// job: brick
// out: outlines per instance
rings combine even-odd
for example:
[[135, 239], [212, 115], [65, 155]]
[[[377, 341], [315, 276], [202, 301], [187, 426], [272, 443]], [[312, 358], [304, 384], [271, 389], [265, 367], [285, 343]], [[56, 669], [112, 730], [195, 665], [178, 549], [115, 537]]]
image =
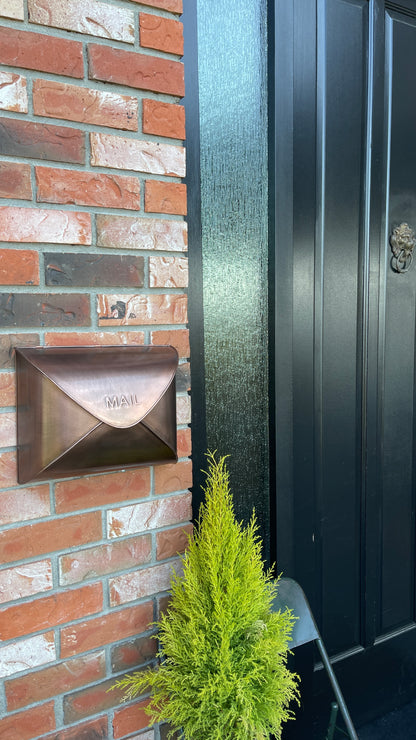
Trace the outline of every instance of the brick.
[[[0, 27], [0, 57], [3, 65], [22, 68], [80, 78], [84, 77], [84, 68], [81, 42], [59, 38], [49, 35], [41, 34], [4, 27]], [[10, 0], [6, 0], [9, 4]]]
[[182, 14], [183, 10], [183, 4], [182, 0], [130, 0], [133, 2], [140, 2], [140, 4], [169, 11], [176, 14]]
[[183, 25], [180, 21], [162, 17], [153, 14], [139, 13], [139, 22], [140, 46], [178, 55], [182, 57], [184, 48], [183, 29]]
[[0, 326], [58, 326], [90, 326], [90, 306], [88, 296], [79, 294], [6, 294], [2, 293], [0, 297]]
[[189, 396], [177, 396], [177, 424], [191, 424], [191, 404]]
[[126, 295], [98, 295], [97, 309], [99, 318], [98, 326], [116, 326], [150, 324], [185, 324], [187, 320], [187, 296], [179, 294], [167, 295], [158, 294], [154, 295]]
[[161, 181], [147, 180], [145, 184], [145, 212], [160, 213], [179, 215], [186, 215], [187, 211], [186, 190], [186, 185], [182, 183], [176, 183]]
[[9, 740], [29, 740], [42, 734], [49, 732], [55, 728], [55, 724], [54, 701], [38, 706], [17, 714], [6, 717], [0, 720], [0, 737]]
[[42, 485], [26, 488], [20, 487], [16, 489], [0, 493], [0, 525], [37, 519], [49, 516], [51, 512], [49, 493], [49, 487], [46, 483]]
[[101, 540], [101, 512], [92, 512], [86, 514], [50, 521], [40, 522], [0, 532], [0, 557], [3, 564], [28, 558], [32, 558], [57, 551], [67, 550], [72, 547], [77, 547]]
[[44, 79], [36, 79], [33, 83], [33, 104], [35, 114], [49, 117], [90, 124], [99, 125], [125, 130], [138, 131], [138, 101], [134, 97], [107, 92]]
[[148, 54], [144, 55], [134, 52], [97, 44], [88, 44], [89, 62], [89, 79], [104, 81], [159, 93], [164, 93], [180, 97], [184, 97], [184, 68], [182, 62], [155, 57]]
[[36, 123], [20, 119], [1, 118], [0, 123], [0, 154], [19, 157], [25, 157], [63, 162], [83, 164], [85, 160], [85, 146], [84, 133], [80, 130], [50, 124]]
[[173, 464], [169, 464], [155, 467], [154, 474], [154, 486], [155, 494], [159, 495], [189, 488], [192, 486], [192, 463], [189, 459]]
[[113, 612], [107, 615], [61, 629], [61, 657], [65, 658], [112, 643], [116, 640], [122, 640], [126, 638], [135, 636], [146, 631], [153, 619], [153, 603], [149, 601], [139, 605]]
[[122, 41], [134, 44], [134, 16], [131, 10], [108, 5], [98, 0], [28, 0], [28, 9], [30, 22], [71, 31]]
[[164, 560], [185, 552], [188, 544], [188, 537], [192, 532], [193, 528], [191, 524], [181, 527], [167, 530], [157, 533], [156, 537], [157, 555], [157, 560]]
[[64, 692], [74, 690], [105, 677], [105, 652], [100, 653], [70, 660], [44, 669], [16, 679], [7, 681], [5, 686], [8, 711], [15, 711], [29, 704], [46, 700]]
[[120, 137], [112, 134], [91, 133], [91, 164], [95, 166], [131, 170], [153, 174], [178, 176], [185, 177], [185, 148], [173, 145], [142, 141], [137, 139]]
[[173, 257], [150, 256], [149, 259], [149, 287], [162, 287], [183, 288], [188, 286], [188, 262], [187, 258]]
[[4, 452], [0, 454], [0, 488], [3, 488], [17, 485], [17, 465], [16, 456], [15, 452]]
[[156, 657], [157, 647], [157, 640], [150, 636], [138, 638], [124, 643], [120, 645], [113, 646], [111, 650], [111, 668], [114, 673], [139, 667], [145, 663], [151, 661]]
[[108, 718], [105, 716], [80, 724], [78, 724], [74, 727], [60, 730], [56, 733], [49, 734], [41, 739], [44, 740], [108, 740]]
[[21, 163], [5, 162], [0, 162], [0, 198], [32, 199], [32, 189], [30, 175], [30, 165]]
[[9, 333], [7, 334], [0, 334], [0, 368], [3, 369], [14, 368], [15, 361], [14, 358], [15, 356], [14, 347], [22, 347], [35, 346], [39, 345], [39, 334], [19, 334]]
[[13, 568], [5, 569], [0, 571], [0, 603], [4, 603], [23, 598], [48, 591], [53, 588], [51, 562], [49, 559], [28, 564], [23, 564]]
[[0, 639], [4, 641], [22, 636], [88, 616], [101, 611], [103, 603], [102, 583], [85, 586], [78, 589], [60, 593], [43, 598], [36, 599], [0, 610]]
[[14, 373], [8, 372], [2, 372], [0, 375], [0, 406], [3, 407], [11, 406], [15, 406], [16, 402], [16, 392], [15, 377]]
[[162, 102], [158, 100], [144, 99], [142, 105], [142, 127], [143, 133], [173, 138], [185, 139], [185, 110], [184, 106]]
[[80, 550], [75, 554], [65, 555], [60, 558], [60, 584], [68, 585], [82, 581], [86, 579], [94, 578], [148, 563], [151, 558], [151, 535], [142, 536], [106, 545]]
[[24, 0], [0, 0], [0, 16], [9, 18], [17, 20], [24, 20]]
[[141, 468], [133, 470], [79, 478], [71, 481], [60, 481], [55, 484], [56, 511], [60, 514], [87, 508], [96, 508], [122, 501], [133, 500], [148, 496], [150, 492], [150, 468]]
[[109, 256], [95, 255], [47, 253], [43, 256], [45, 260], [45, 285], [50, 286], [94, 286], [111, 287], [115, 286], [132, 287], [143, 287], [144, 281], [144, 257], [138, 257], [123, 256], [113, 255]]
[[0, 249], [0, 285], [39, 285], [39, 257], [38, 252], [30, 250]]
[[28, 107], [27, 84], [25, 78], [17, 74], [5, 72], [0, 72], [0, 109], [5, 110], [24, 113], [28, 113]]
[[151, 721], [145, 711], [146, 708], [149, 703], [149, 699], [147, 699], [128, 706], [128, 707], [118, 710], [114, 713], [113, 726], [114, 739], [117, 740], [131, 733], [148, 727]]
[[16, 446], [16, 416], [15, 412], [6, 412], [0, 414], [0, 447], [12, 447]]
[[[123, 703], [124, 693], [120, 688], [114, 688], [114, 678], [106, 680], [68, 695], [63, 698], [63, 703], [64, 723], [68, 724], [76, 722], [98, 712], [105, 711]], [[125, 676], [119, 676], [120, 679]]]
[[96, 216], [97, 232], [97, 246], [102, 247], [128, 249], [153, 250], [183, 252], [187, 250], [187, 224], [183, 221], [156, 219], [151, 218], [147, 219], [134, 217], [100, 214]]
[[44, 202], [62, 204], [72, 204], [89, 206], [140, 210], [140, 183], [138, 178], [106, 174], [93, 173], [41, 167], [36, 167], [37, 197], [37, 202]]
[[189, 337], [189, 329], [176, 329], [172, 330], [167, 330], [151, 331], [151, 343], [155, 345], [173, 345], [177, 350], [180, 358], [188, 358], [190, 354]]
[[136, 534], [171, 525], [189, 521], [192, 517], [191, 504], [191, 497], [189, 493], [179, 495], [131, 505], [108, 511], [107, 518], [108, 538], [113, 538]]
[[23, 640], [14, 641], [6, 646], [0, 646], [0, 677], [10, 676], [16, 673], [47, 664], [56, 660], [54, 633], [53, 631]]
[[123, 332], [100, 332], [82, 332], [76, 333], [72, 332], [58, 333], [49, 333], [45, 334], [45, 346], [101, 346], [109, 345], [113, 346], [124, 345], [144, 345], [144, 332], [139, 331]]
[[190, 372], [190, 363], [181, 363], [178, 367], [176, 374], [176, 389], [177, 393], [185, 392], [190, 390], [190, 383], [191, 379]]
[[139, 735], [135, 735], [129, 738], [131, 739], [128, 740], [154, 740], [154, 730], [152, 729], [144, 732], [141, 732]]
[[177, 429], [177, 446], [178, 458], [187, 457], [191, 455], [192, 451], [192, 439], [190, 427], [185, 429]]
[[88, 213], [71, 211], [49, 210], [37, 208], [23, 208], [3, 205], [0, 209], [0, 241], [9, 242], [27, 242], [90, 245], [92, 240], [91, 231], [91, 219]]

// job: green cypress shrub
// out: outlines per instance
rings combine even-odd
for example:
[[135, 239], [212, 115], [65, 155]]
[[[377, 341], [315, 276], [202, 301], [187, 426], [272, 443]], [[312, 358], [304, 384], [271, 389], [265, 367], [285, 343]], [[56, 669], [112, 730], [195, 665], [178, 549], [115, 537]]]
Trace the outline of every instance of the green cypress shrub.
[[174, 732], [181, 728], [183, 740], [267, 740], [270, 732], [280, 739], [282, 723], [293, 716], [288, 706], [291, 700], [298, 700], [297, 677], [287, 669], [287, 646], [294, 620], [290, 611], [271, 613], [271, 605], [276, 592], [276, 584], [270, 571], [264, 571], [255, 515], [246, 527], [236, 521], [229, 486], [229, 477], [224, 458], [217, 459], [209, 452], [205, 492], [205, 498], [193, 536], [189, 540], [189, 548], [183, 558], [183, 575], [172, 577], [170, 606], [158, 624], [158, 638], [160, 642], [160, 665], [147, 671], [135, 673], [114, 684], [124, 690], [127, 700], [151, 690], [151, 700], [148, 710], [153, 722], [168, 721]]

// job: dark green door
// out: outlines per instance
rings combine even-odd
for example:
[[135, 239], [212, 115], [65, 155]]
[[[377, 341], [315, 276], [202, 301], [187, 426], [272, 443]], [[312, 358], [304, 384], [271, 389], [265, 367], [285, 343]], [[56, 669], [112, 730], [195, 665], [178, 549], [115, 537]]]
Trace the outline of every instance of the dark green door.
[[[416, 232], [416, 1], [350, 0], [283, 0], [276, 5], [276, 410], [277, 558], [279, 566], [301, 583], [309, 597], [356, 725], [416, 697], [415, 526], [416, 397], [415, 393], [416, 263], [405, 273], [411, 259], [403, 255], [395, 262], [389, 241], [395, 227], [408, 223]], [[325, 714], [329, 695], [323, 672], [317, 664], [313, 676], [314, 711]]]

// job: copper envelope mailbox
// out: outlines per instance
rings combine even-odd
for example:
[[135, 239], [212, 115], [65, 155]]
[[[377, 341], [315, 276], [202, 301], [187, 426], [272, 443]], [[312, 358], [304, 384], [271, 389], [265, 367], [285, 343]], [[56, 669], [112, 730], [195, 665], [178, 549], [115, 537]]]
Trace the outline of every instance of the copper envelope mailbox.
[[176, 409], [175, 376], [178, 360], [176, 350], [169, 346], [108, 346], [102, 347], [41, 347], [16, 349], [18, 473], [19, 484], [34, 480], [64, 477], [157, 463], [176, 461]]

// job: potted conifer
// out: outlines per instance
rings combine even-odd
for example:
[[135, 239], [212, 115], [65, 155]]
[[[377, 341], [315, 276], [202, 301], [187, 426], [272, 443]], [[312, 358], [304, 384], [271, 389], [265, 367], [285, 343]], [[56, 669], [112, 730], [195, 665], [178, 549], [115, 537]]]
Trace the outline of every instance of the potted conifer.
[[160, 665], [143, 672], [137, 672], [117, 682], [116, 686], [124, 690], [127, 700], [151, 690], [151, 699], [148, 709], [152, 722], [169, 722], [172, 729], [170, 737], [179, 729], [184, 740], [265, 740], [271, 733], [280, 739], [282, 723], [293, 716], [289, 708], [290, 701], [298, 698], [297, 677], [287, 669], [287, 647], [294, 619], [289, 611], [272, 613], [271, 605], [276, 592], [276, 584], [270, 571], [264, 571], [255, 516], [246, 527], [236, 521], [229, 486], [229, 477], [224, 458], [218, 459], [209, 452], [204, 501], [196, 527], [183, 560], [183, 574], [172, 578], [170, 606], [158, 624], [159, 653]]

